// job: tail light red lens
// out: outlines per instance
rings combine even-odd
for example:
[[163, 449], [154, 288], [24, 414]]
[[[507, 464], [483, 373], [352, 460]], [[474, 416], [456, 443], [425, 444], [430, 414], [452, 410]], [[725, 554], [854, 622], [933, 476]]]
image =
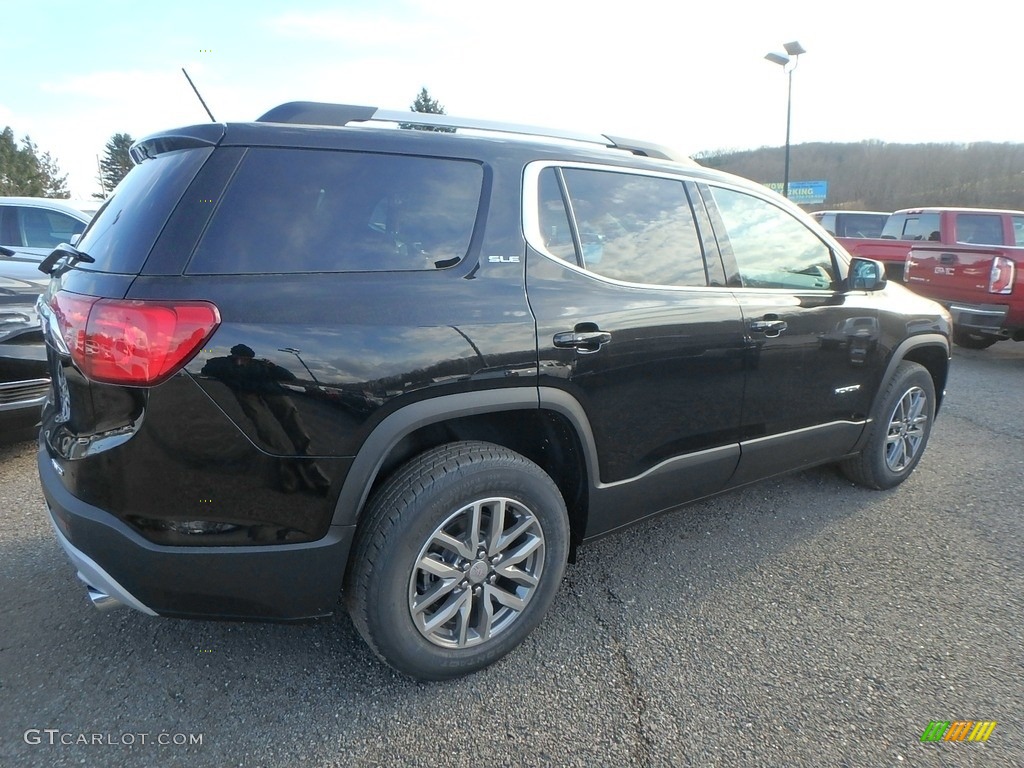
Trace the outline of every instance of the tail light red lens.
[[989, 292], [997, 294], [1008, 294], [1012, 292], [1013, 285], [1015, 274], [1015, 264], [1011, 259], [1004, 257], [998, 256], [993, 259], [990, 275], [990, 279]]
[[202, 301], [165, 301], [104, 299], [59, 291], [51, 297], [50, 306], [56, 316], [61, 333], [77, 367], [92, 381], [129, 386], [152, 386], [165, 380], [182, 368], [212, 335], [220, 322], [219, 311], [213, 303]]

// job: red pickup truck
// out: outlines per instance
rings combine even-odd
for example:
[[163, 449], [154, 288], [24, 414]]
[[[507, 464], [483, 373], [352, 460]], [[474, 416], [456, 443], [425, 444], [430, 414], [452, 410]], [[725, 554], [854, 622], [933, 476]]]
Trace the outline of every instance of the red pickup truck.
[[906, 259], [911, 248], [923, 241], [940, 243], [950, 247], [960, 244], [982, 244], [996, 246], [1021, 246], [1023, 211], [970, 208], [950, 208], [930, 207], [898, 210], [890, 214], [878, 238], [855, 238], [839, 236], [838, 240], [851, 255], [878, 260], [886, 264], [888, 278], [902, 281]]
[[[907, 259], [905, 275], [907, 286], [916, 292], [940, 302], [950, 310], [954, 324], [953, 340], [962, 346], [981, 350], [1002, 339], [1024, 340], [1024, 247], [960, 246], [954, 249], [922, 244], [912, 248]], [[1024, 230], [1020, 241], [1024, 246]]]
[[889, 218], [879, 239], [838, 239], [851, 254], [885, 262], [888, 275], [904, 281], [915, 292], [941, 302], [950, 309], [954, 322], [954, 341], [962, 346], [979, 349], [987, 347], [1001, 339], [1024, 340], [1024, 211], [959, 208], [923, 208], [895, 211]]

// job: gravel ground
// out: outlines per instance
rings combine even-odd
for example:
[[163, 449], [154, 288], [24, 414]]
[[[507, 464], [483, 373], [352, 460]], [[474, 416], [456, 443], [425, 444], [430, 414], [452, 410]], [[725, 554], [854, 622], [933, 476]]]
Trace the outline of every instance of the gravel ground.
[[[583, 548], [544, 624], [511, 657], [469, 678], [445, 684], [418, 684], [397, 676], [373, 658], [345, 616], [299, 626], [159, 620], [128, 611], [100, 614], [89, 605], [43, 514], [31, 443], [0, 446], [0, 580], [6, 597], [0, 609], [0, 766], [365, 766], [388, 765], [441, 766], [1024, 766], [1024, 534], [1024, 344], [1003, 343], [983, 352], [957, 351], [948, 396], [923, 462], [909, 481], [893, 492], [857, 489], [828, 467], [772, 481], [661, 517]], [[987, 743], [921, 743], [920, 736], [931, 720], [997, 720]]]

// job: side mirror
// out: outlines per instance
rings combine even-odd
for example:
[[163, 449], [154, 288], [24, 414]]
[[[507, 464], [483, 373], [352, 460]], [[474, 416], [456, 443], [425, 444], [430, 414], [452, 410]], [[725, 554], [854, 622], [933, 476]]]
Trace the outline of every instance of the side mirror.
[[884, 264], [874, 260], [858, 257], [854, 257], [851, 262], [847, 284], [850, 290], [865, 291], [871, 292], [880, 290], [885, 287], [887, 281]]

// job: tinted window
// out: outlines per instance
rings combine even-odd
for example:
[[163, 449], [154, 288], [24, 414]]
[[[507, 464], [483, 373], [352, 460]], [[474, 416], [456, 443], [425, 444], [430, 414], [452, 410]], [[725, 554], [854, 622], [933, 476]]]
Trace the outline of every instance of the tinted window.
[[552, 255], [575, 264], [579, 263], [569, 219], [564, 202], [560, 184], [554, 168], [546, 168], [539, 177], [539, 222], [546, 251]]
[[134, 167], [119, 184], [112, 195], [88, 225], [77, 247], [94, 258], [94, 263], [78, 262], [77, 269], [132, 274], [140, 271], [158, 235], [190, 182], [213, 150], [204, 148], [182, 150], [161, 154]]
[[712, 187], [712, 193], [726, 231], [719, 239], [720, 243], [725, 240], [737, 263], [742, 286], [756, 288], [829, 289], [835, 286], [834, 273], [830, 249], [807, 227], [787, 212], [768, 202], [754, 196], [722, 188]]
[[1014, 229], [1015, 245], [1018, 246], [1024, 246], [1024, 216], [1013, 216], [1012, 219]]
[[562, 172], [578, 235], [578, 250], [569, 251], [561, 232], [564, 210], [558, 211], [558, 198], [549, 184], [546, 197], [542, 192], [540, 219], [545, 238], [554, 235], [553, 254], [570, 260], [572, 252], [585, 268], [603, 276], [629, 282], [675, 286], [706, 286], [707, 282], [702, 253], [685, 187], [681, 181], [619, 172], [566, 168]]
[[956, 215], [956, 236], [957, 242], [972, 244], [1000, 245], [1004, 242], [1001, 216], [992, 214], [967, 214], [961, 213]]
[[0, 245], [13, 246], [23, 246], [19, 225], [18, 217], [16, 208], [12, 206], [0, 206]]
[[817, 215], [815, 216], [823, 228], [831, 234], [835, 235], [837, 234], [836, 227], [836, 213], [827, 213], [825, 214]]
[[44, 248], [54, 248], [62, 243], [69, 242], [74, 234], [81, 233], [85, 228], [85, 223], [65, 214], [40, 208], [20, 207], [20, 227], [23, 245], [27, 247]]
[[838, 223], [837, 229], [831, 231], [841, 237], [866, 238], [876, 238], [880, 236], [884, 226], [889, 218], [887, 214], [855, 213], [841, 213], [837, 215]]
[[413, 270], [445, 268], [460, 262], [468, 250], [479, 205], [483, 179], [482, 166], [468, 161], [351, 152], [261, 148], [249, 150], [226, 192], [187, 270], [191, 273], [248, 273]]
[[37, 248], [53, 248], [62, 243], [71, 241], [73, 235], [80, 233], [85, 229], [86, 224], [75, 218], [60, 212], [26, 206], [0, 206], [0, 245]]
[[940, 231], [940, 216], [938, 212], [916, 214], [904, 214], [890, 216], [882, 231], [882, 237], [891, 239], [939, 241], [941, 236]]

